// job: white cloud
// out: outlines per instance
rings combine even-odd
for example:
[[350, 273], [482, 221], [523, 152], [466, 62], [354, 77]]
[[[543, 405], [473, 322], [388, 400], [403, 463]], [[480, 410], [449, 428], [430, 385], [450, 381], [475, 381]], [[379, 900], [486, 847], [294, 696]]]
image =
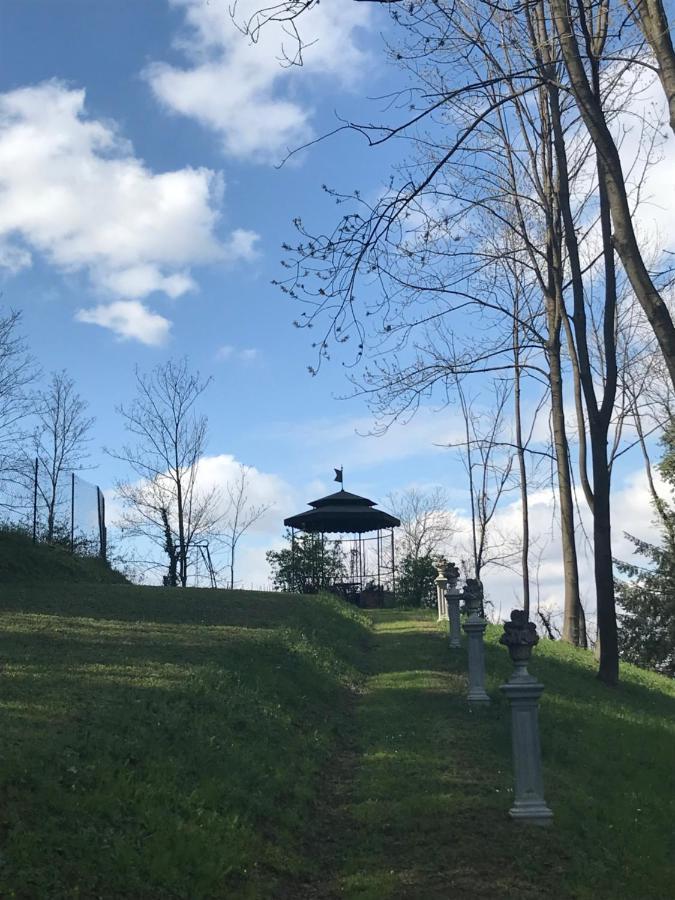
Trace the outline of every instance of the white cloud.
[[[553, 493], [542, 489], [530, 496], [530, 566], [532, 617], [536, 622], [537, 602], [561, 627], [564, 599], [564, 581], [560, 529], [557, 519], [559, 507]], [[644, 469], [639, 469], [628, 474], [615, 484], [612, 494], [612, 516], [614, 525], [612, 534], [613, 554], [616, 559], [629, 561], [634, 558], [634, 545], [626, 538], [624, 531], [644, 540], [661, 543]], [[488, 565], [483, 574], [486, 596], [494, 605], [494, 617], [501, 620], [508, 616], [510, 610], [522, 604], [522, 585], [517, 558], [512, 569]], [[577, 545], [581, 598], [590, 626], [590, 635], [594, 636], [596, 607], [592, 549], [585, 536], [592, 540], [592, 517], [584, 501], [580, 497], [581, 522], [577, 521]], [[519, 536], [522, 532], [521, 508], [520, 501], [503, 505], [495, 517], [491, 540], [499, 550], [510, 546], [517, 549]], [[470, 558], [470, 520], [465, 512], [457, 512], [458, 531], [450, 551], [457, 558]], [[669, 497], [669, 492], [659, 480], [658, 485], [664, 497]]]
[[[251, 527], [244, 536], [237, 551], [236, 582], [238, 586], [269, 588], [269, 569], [265, 557], [267, 550], [280, 548], [283, 544], [283, 519], [294, 511], [299, 505], [297, 492], [282, 478], [275, 474], [262, 471], [254, 466], [247, 466], [247, 501], [250, 506], [266, 506], [266, 511]], [[241, 462], [231, 453], [204, 456], [199, 464], [195, 488], [200, 495], [205, 495], [216, 489], [215, 500], [217, 512], [226, 517], [228, 506], [227, 484], [235, 485], [240, 471]], [[108, 520], [113, 527], [118, 526], [123, 510], [123, 505], [118, 495], [112, 489], [107, 504]], [[210, 550], [217, 569], [228, 563], [228, 551], [217, 537], [209, 540]], [[142, 543], [135, 548], [142, 554], [153, 553], [148, 545]]]
[[216, 359], [221, 361], [232, 360], [238, 360], [244, 362], [250, 362], [258, 358], [259, 352], [257, 348], [247, 348], [239, 349], [231, 345], [222, 345], [216, 352]]
[[[30, 264], [32, 254], [39, 253], [62, 272], [86, 272], [95, 290], [118, 303], [107, 318], [118, 323], [121, 300], [140, 300], [157, 291], [175, 299], [195, 287], [189, 270], [194, 265], [253, 258], [256, 234], [238, 228], [223, 242], [216, 234], [223, 191], [222, 176], [206, 168], [188, 168], [156, 174], [134, 155], [131, 145], [119, 135], [114, 124], [91, 118], [85, 111], [85, 93], [55, 80], [0, 95], [0, 265], [14, 271]], [[104, 322], [100, 305], [79, 320]], [[146, 320], [155, 322], [155, 340], [158, 317], [146, 310]], [[138, 319], [139, 304], [127, 308]]]
[[[622, 88], [626, 96], [626, 110], [613, 122], [612, 131], [619, 146], [622, 165], [629, 190], [639, 191], [640, 201], [635, 210], [633, 221], [646, 255], [651, 250], [656, 253], [673, 249], [673, 234], [675, 230], [675, 137], [668, 125], [668, 107], [660, 81], [655, 74], [643, 69], [637, 73], [625, 73], [622, 80]], [[650, 149], [650, 139], [656, 137], [654, 147]], [[651, 155], [648, 167], [644, 168]]]
[[161, 315], [153, 313], [138, 301], [115, 301], [109, 304], [103, 304], [87, 309], [78, 310], [75, 315], [77, 321], [88, 324], [94, 324], [111, 330], [122, 339], [135, 339], [147, 345], [160, 345], [166, 342], [171, 326], [170, 321]]
[[[292, 92], [301, 77], [308, 86], [313, 76], [328, 77], [343, 84], [351, 82], [362, 68], [365, 58], [356, 41], [357, 28], [368, 24], [370, 13], [365, 4], [347, 3], [343, 0], [324, 0], [302, 17], [303, 40], [308, 45], [303, 55], [303, 69], [281, 64], [285, 44], [287, 53], [294, 53], [293, 40], [279, 23], [273, 23], [262, 30], [256, 43], [244, 36], [232, 20], [227, 3], [206, 3], [201, 0], [170, 0], [171, 4], [181, 8], [185, 14], [186, 33], [177, 44], [187, 57], [186, 68], [158, 62], [148, 68], [146, 76], [157, 98], [171, 111], [193, 118], [219, 136], [224, 154], [244, 159], [277, 160], [290, 147], [296, 146], [311, 137], [311, 112]], [[236, 20], [242, 24], [261, 4], [256, 0], [239, 0], [236, 7]]]
[[[250, 535], [272, 534], [278, 536], [282, 529], [283, 518], [291, 514], [286, 510], [294, 508], [295, 492], [279, 475], [263, 472], [253, 466], [247, 466], [247, 497], [251, 506], [263, 505], [269, 507], [267, 511], [251, 528]], [[206, 491], [213, 487], [219, 488], [222, 502], [222, 512], [226, 511], [226, 489], [228, 484], [235, 484], [241, 463], [230, 453], [204, 457], [199, 465], [197, 484], [199, 490]]]

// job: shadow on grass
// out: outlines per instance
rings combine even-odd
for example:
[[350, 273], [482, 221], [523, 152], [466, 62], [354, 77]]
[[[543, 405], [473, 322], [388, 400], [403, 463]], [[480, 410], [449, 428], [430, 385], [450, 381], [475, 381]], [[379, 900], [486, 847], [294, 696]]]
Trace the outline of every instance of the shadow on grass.
[[[537, 836], [539, 842], [556, 850], [531, 859], [532, 831], [513, 828], [506, 815], [510, 802], [509, 738], [494, 709], [470, 709], [465, 701], [466, 683], [463, 675], [450, 669], [447, 639], [431, 620], [421, 623], [414, 613], [394, 622], [395, 613], [376, 613], [376, 643], [368, 659], [368, 686], [357, 708], [350, 764], [351, 788], [336, 800], [341, 804], [339, 815], [331, 813], [333, 842], [339, 832], [339, 851], [331, 844], [334, 861], [330, 886], [310, 886], [299, 896], [369, 898], [527, 898], [541, 897], [541, 878], [557, 877], [564, 855], [553, 832]], [[520, 864], [525, 853], [529, 859], [527, 870]]]
[[[541, 714], [547, 799], [557, 815], [553, 829], [538, 829], [509, 821], [507, 813], [512, 801], [512, 768], [509, 706], [497, 689], [512, 671], [506, 650], [494, 644], [498, 632], [492, 633], [486, 647], [487, 683], [494, 702], [487, 708], [469, 706], [465, 699], [466, 650], [450, 651], [444, 631], [431, 620], [378, 612], [374, 616], [378, 639], [369, 660], [368, 688], [359, 704], [351, 760], [352, 787], [340, 799], [342, 817], [333, 815], [333, 829], [340, 829], [338, 863], [333, 865], [332, 893], [305, 891], [305, 896], [337, 896], [357, 898], [540, 898], [666, 898], [674, 872], [669, 850], [672, 825], [671, 794], [663, 797], [672, 781], [672, 737], [666, 718], [671, 699], [632, 681], [614, 692], [595, 682], [585, 660], [575, 666], [542, 651], [532, 669], [547, 684]], [[625, 797], [640, 797], [638, 819]]]
[[26, 593], [19, 612], [3, 613], [0, 649], [3, 666], [0, 701], [0, 897], [30, 898], [102, 897], [108, 898], [258, 898], [275, 896], [277, 880], [307, 870], [303, 841], [322, 774], [348, 716], [353, 685], [359, 678], [360, 644], [369, 633], [362, 621], [328, 602], [296, 598], [278, 606], [279, 624], [274, 628], [235, 627], [231, 609], [219, 613], [219, 625], [177, 624], [178, 609], [159, 622], [125, 620], [111, 600], [105, 616], [84, 618], [91, 610], [84, 596], [62, 617], [40, 598], [31, 605]]

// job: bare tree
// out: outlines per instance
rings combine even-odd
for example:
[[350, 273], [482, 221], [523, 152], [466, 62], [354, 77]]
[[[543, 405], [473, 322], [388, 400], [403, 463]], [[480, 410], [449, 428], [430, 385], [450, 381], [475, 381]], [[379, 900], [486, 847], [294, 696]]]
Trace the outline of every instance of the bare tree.
[[175, 577], [181, 586], [186, 587], [194, 543], [215, 532], [221, 517], [220, 507], [221, 501], [217, 487], [202, 488], [198, 481], [199, 467], [206, 448], [207, 417], [197, 412], [196, 404], [211, 381], [189, 371], [187, 358], [157, 366], [148, 375], [136, 370], [136, 397], [129, 406], [119, 408], [127, 432], [134, 440], [118, 452], [108, 451], [111, 456], [128, 464], [137, 477], [135, 481], [126, 480], [117, 483], [117, 490], [126, 508], [120, 525], [127, 536], [148, 539], [169, 557], [169, 579]]
[[[612, 92], [596, 90], [595, 75], [601, 61], [621, 62], [623, 68], [647, 67], [657, 73], [669, 107], [671, 126], [675, 129], [675, 61], [668, 18], [662, 0], [628, 0], [613, 6], [609, 0], [543, 0], [504, 8], [494, 0], [476, 0], [470, 3], [423, 0], [414, 4], [392, 0], [356, 0], [388, 7], [397, 26], [419, 30], [430, 25], [442, 34], [444, 45], [458, 48], [458, 60], [470, 73], [470, 45], [496, 62], [507, 50], [500, 42], [503, 22], [532, 28], [533, 46], [545, 50], [517, 73], [516, 92], [522, 96], [534, 92], [541, 83], [557, 89], [564, 71], [567, 78], [566, 88], [573, 100], [599, 158], [600, 178], [613, 228], [612, 241], [636, 296], [655, 335], [671, 379], [675, 386], [675, 326], [653, 273], [649, 270], [634, 226], [627, 182], [616, 141], [612, 135], [606, 103]], [[296, 43], [296, 51], [283, 51], [287, 64], [302, 65], [304, 47], [298, 20], [318, 4], [318, 0], [285, 0], [260, 6], [239, 25], [255, 42], [263, 28], [276, 21]], [[456, 82], [444, 82], [444, 97], [431, 91], [412, 104], [409, 118], [396, 126], [356, 126], [373, 144], [400, 137], [460, 96], [467, 97], [475, 87], [460, 76]], [[469, 126], [442, 155], [441, 165], [446, 164], [473, 135], [476, 126]], [[434, 59], [438, 46], [413, 47], [407, 55], [399, 54], [406, 62], [421, 57]], [[477, 124], [505, 103], [503, 95], [494, 106], [484, 109], [474, 118]], [[398, 202], [408, 209], [411, 203], [410, 188], [399, 195]], [[647, 42], [658, 64], [645, 57], [643, 39]], [[503, 85], [503, 76], [496, 72], [491, 76]], [[549, 53], [555, 67], [549, 67], [544, 57]], [[231, 10], [236, 18], [236, 2]], [[419, 188], [413, 184], [413, 197]]]
[[28, 390], [36, 375], [35, 365], [27, 350], [25, 340], [19, 331], [22, 313], [11, 311], [0, 315], [0, 508], [14, 512], [23, 502], [20, 497], [25, 494], [25, 484], [24, 443], [27, 437], [25, 423], [30, 411], [30, 402]]
[[57, 509], [64, 475], [69, 471], [80, 469], [88, 455], [89, 436], [95, 419], [87, 415], [88, 404], [76, 390], [74, 380], [64, 371], [52, 373], [49, 384], [33, 396], [32, 409], [38, 423], [33, 434], [32, 451], [37, 462], [36, 481], [37, 490], [45, 506], [47, 514], [46, 540], [52, 541], [54, 537]]
[[452, 445], [460, 451], [468, 479], [470, 499], [473, 577], [480, 580], [484, 568], [490, 564], [511, 566], [518, 553], [513, 537], [498, 533], [494, 527], [494, 520], [504, 495], [511, 487], [511, 477], [515, 455], [510, 442], [504, 440], [504, 414], [511, 392], [510, 385], [504, 381], [493, 382], [494, 398], [489, 409], [479, 409], [474, 400], [467, 395], [459, 379], [456, 385], [465, 432], [465, 442]]
[[438, 552], [447, 544], [457, 530], [456, 519], [448, 508], [448, 500], [446, 492], [442, 488], [437, 487], [427, 490], [412, 487], [404, 491], [388, 494], [388, 503], [393, 513], [401, 522], [399, 541], [402, 554], [415, 560]]
[[226, 489], [228, 500], [227, 510], [223, 518], [223, 530], [229, 554], [229, 568], [230, 574], [229, 585], [230, 589], [234, 589], [235, 581], [235, 557], [239, 541], [250, 528], [271, 508], [271, 504], [261, 503], [257, 504], [251, 503], [249, 495], [251, 468], [240, 463], [235, 480], [228, 483]]
[[[572, 367], [582, 455], [588, 427], [593, 480], [581, 480], [593, 508], [595, 580], [601, 641], [600, 677], [611, 684], [618, 677], [609, 502], [611, 462], [606, 441], [617, 404], [617, 298], [621, 279], [627, 278], [656, 337], [671, 379], [675, 382], [675, 328], [661, 292], [664, 279], [649, 269], [632, 221], [634, 173], [622, 169], [619, 139], [609, 130], [619, 122], [626, 73], [650, 68], [639, 30], [650, 43], [661, 67], [657, 74], [669, 95], [668, 63], [673, 47], [660, 33], [667, 20], [659, 0], [631, 8], [636, 29], [626, 21], [625, 10], [604, 0], [542, 0], [506, 8], [488, 0], [473, 3], [420, 0], [414, 3], [387, 3], [402, 39], [388, 50], [411, 76], [410, 84], [393, 95], [389, 109], [406, 110], [397, 122], [362, 125], [345, 121], [344, 126], [364, 135], [371, 146], [408, 138], [417, 151], [415, 161], [401, 166], [379, 198], [369, 205], [360, 194], [334, 195], [340, 204], [354, 204], [331, 233], [314, 234], [297, 220], [303, 243], [289, 249], [291, 276], [281, 287], [310, 305], [297, 324], [322, 329], [315, 344], [319, 366], [333, 348], [356, 337], [355, 363], [369, 352], [379, 361], [370, 387], [415, 405], [438, 382], [445, 388], [453, 376], [506, 370], [546, 372], [558, 476], [565, 571], [565, 638], [583, 643], [574, 529], [573, 493], [564, 405], [566, 366]], [[429, 334], [453, 314], [478, 308], [482, 336], [490, 325], [501, 324], [495, 339], [471, 337], [471, 347], [443, 359], [429, 349]], [[540, 303], [518, 314], [484, 274], [505, 254], [539, 286]], [[277, 22], [298, 41], [298, 53], [285, 55], [288, 63], [303, 63], [299, 19], [317, 3], [288, 0], [261, 7], [243, 26], [254, 39], [267, 22]], [[591, 232], [601, 236], [595, 259], [583, 263], [580, 245]], [[589, 280], [600, 269], [601, 311], [594, 320]], [[502, 223], [490, 245], [477, 209]], [[599, 323], [601, 352], [594, 360], [589, 345], [594, 321]], [[415, 345], [415, 358], [405, 363], [379, 363], [405, 353], [408, 340]], [[565, 357], [561, 334], [566, 337], [569, 362]], [[360, 291], [375, 281], [378, 290]]]

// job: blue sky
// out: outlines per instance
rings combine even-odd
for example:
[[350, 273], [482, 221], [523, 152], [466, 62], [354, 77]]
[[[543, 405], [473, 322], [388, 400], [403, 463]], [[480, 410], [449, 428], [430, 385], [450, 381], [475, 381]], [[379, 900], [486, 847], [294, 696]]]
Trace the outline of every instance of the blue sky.
[[[314, 361], [307, 332], [292, 328], [299, 310], [269, 282], [280, 276], [281, 241], [293, 240], [292, 218], [297, 215], [319, 227], [331, 227], [336, 209], [320, 185], [376, 193], [389, 174], [395, 148], [369, 149], [353, 134], [341, 134], [307, 150], [279, 169], [285, 150], [335, 127], [335, 112], [357, 119], [370, 119], [383, 104], [366, 100], [390, 90], [398, 74], [383, 61], [381, 32], [388, 26], [385, 10], [339, 0], [324, 0], [309, 23], [309, 37], [316, 37], [303, 69], [285, 69], [277, 62], [279, 35], [274, 33], [254, 47], [231, 25], [227, 0], [2, 0], [0, 47], [0, 255], [4, 305], [22, 310], [29, 345], [45, 371], [67, 367], [97, 418], [93, 453], [97, 480], [107, 488], [121, 472], [99, 449], [119, 446], [122, 436], [115, 406], [131, 399], [135, 364], [144, 370], [170, 357], [187, 354], [193, 367], [214, 378], [207, 401], [212, 476], [217, 481], [227, 477], [235, 459], [257, 469], [260, 495], [276, 503], [242, 559], [244, 583], [262, 583], [262, 552], [282, 534], [282, 519], [331, 486], [332, 467], [344, 464], [346, 487], [379, 500], [411, 484], [443, 486], [460, 517], [467, 507], [464, 473], [451, 453], [434, 445], [455, 435], [460, 424], [451, 410], [424, 409], [410, 425], [378, 438], [362, 438], [372, 421], [363, 401], [336, 399], [349, 390], [340, 363], [325, 366], [316, 379], [306, 369]], [[552, 548], [547, 583], [552, 597], [558, 589], [560, 561]], [[618, 487], [635, 500], [637, 465], [622, 474]]]
[[[204, 225], [198, 242], [176, 236], [181, 217], [166, 236], [185, 248], [186, 263], [179, 272], [193, 280], [192, 288], [174, 299], [159, 289], [132, 298], [93, 273], [99, 246], [70, 255], [60, 247], [63, 263], [54, 262], [54, 246], [66, 238], [35, 240], [28, 225], [12, 242], [30, 250], [30, 264], [4, 277], [4, 303], [24, 310], [25, 326], [32, 347], [45, 369], [68, 367], [98, 417], [97, 436], [101, 443], [115, 444], [119, 426], [112, 407], [129, 396], [134, 364], [145, 368], [171, 355], [187, 353], [193, 365], [214, 377], [209, 410], [213, 452], [230, 452], [261, 468], [271, 466], [294, 477], [307, 471], [308, 460], [280, 451], [264, 437], [270, 426], [318, 419], [352, 416], [358, 411], [330, 398], [344, 389], [341, 371], [326, 372], [319, 381], [308, 376], [306, 366], [313, 360], [306, 335], [291, 327], [297, 312], [269, 282], [280, 273], [281, 241], [292, 236], [291, 218], [299, 213], [318, 222], [330, 207], [319, 189], [324, 180], [349, 187], [376, 183], [378, 165], [353, 136], [337, 138], [279, 170], [275, 165], [283, 156], [271, 138], [269, 151], [262, 135], [255, 162], [224, 150], [218, 133], [187, 116], [174, 113], [158, 100], [147, 75], [149, 65], [168, 62], [191, 65], [175, 43], [190, 33], [184, 15], [190, 7], [158, 0], [143, 2], [9, 2], [3, 4], [1, 91], [7, 93], [31, 87], [48, 95], [35, 100], [34, 107], [54, 105], [55, 98], [86, 92], [77, 115], [48, 123], [51, 128], [98, 122], [130, 147], [84, 153], [71, 146], [72, 169], [110, 153], [127, 154], [146, 169], [147, 179], [162, 173], [206, 169], [213, 184], [208, 202], [192, 205], [195, 220], [206, 212], [213, 216], [212, 228]], [[278, 97], [291, 93], [315, 134], [333, 125], [333, 108], [357, 112], [365, 85], [377, 81], [375, 61], [364, 57], [352, 84], [335, 91], [335, 78], [316, 86], [313, 79], [278, 69]], [[165, 340], [144, 344], [142, 330], [123, 340], [110, 329], [76, 320], [77, 311], [133, 300], [172, 323]], [[198, 245], [208, 239], [226, 246], [236, 231], [251, 233], [251, 255], [206, 253], [202, 262]], [[374, 39], [364, 28], [352, 34], [355, 44], [366, 49]], [[131, 201], [116, 212], [121, 222], [140, 213]], [[79, 219], [83, 230], [98, 213], [95, 207]], [[226, 2], [219, 5], [224, 27], [230, 27]], [[238, 88], [226, 81], [217, 87], [225, 94]], [[101, 458], [102, 479], [109, 464]], [[247, 42], [231, 27], [236, 41]]]

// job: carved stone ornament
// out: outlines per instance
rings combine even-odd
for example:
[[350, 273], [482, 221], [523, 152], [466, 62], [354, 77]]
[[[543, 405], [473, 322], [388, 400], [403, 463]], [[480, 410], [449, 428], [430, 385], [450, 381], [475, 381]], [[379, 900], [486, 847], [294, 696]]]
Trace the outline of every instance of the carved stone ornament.
[[535, 624], [529, 621], [525, 612], [519, 609], [511, 611], [510, 620], [504, 623], [504, 632], [498, 641], [508, 648], [513, 663], [525, 663], [530, 659], [533, 647], [538, 643], [539, 639]]
[[482, 613], [484, 593], [482, 583], [476, 579], [467, 579], [463, 592], [466, 608], [469, 614], [476, 614], [480, 615]]
[[450, 584], [454, 587], [459, 579], [460, 577], [460, 571], [456, 564], [452, 562], [448, 562], [445, 569], [445, 574]]

